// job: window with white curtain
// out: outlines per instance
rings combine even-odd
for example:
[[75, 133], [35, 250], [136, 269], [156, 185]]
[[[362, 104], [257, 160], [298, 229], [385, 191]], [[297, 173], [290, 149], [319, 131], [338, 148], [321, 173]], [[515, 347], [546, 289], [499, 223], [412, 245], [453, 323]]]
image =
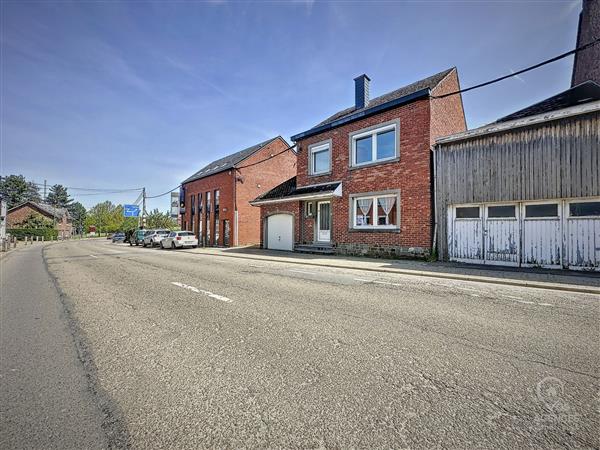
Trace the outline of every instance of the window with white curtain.
[[399, 194], [380, 194], [382, 195], [357, 196], [353, 198], [353, 219], [352, 228], [394, 229], [399, 227]]

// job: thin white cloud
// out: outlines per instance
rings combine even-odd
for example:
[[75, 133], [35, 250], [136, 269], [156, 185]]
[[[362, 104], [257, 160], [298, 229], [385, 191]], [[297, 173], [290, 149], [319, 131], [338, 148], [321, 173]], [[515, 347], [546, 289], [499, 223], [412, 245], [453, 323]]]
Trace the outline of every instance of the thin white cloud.
[[[526, 81], [519, 75], [514, 75], [514, 79], [515, 78], [521, 82], [525, 84], [526, 84]], [[513, 74], [517, 73], [511, 68], [509, 68], [510, 72]]]

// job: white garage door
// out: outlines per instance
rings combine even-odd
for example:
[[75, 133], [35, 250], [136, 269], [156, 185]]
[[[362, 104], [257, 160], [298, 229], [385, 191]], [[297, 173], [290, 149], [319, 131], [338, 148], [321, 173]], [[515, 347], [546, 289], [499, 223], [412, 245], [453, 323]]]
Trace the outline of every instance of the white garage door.
[[267, 218], [267, 248], [269, 249], [293, 251], [293, 216], [286, 214], [275, 214]]
[[566, 200], [562, 199], [531, 202], [518, 202], [510, 204], [483, 204], [450, 206], [448, 212], [448, 250], [451, 261], [529, 267], [560, 268], [600, 271], [600, 198], [580, 198]]

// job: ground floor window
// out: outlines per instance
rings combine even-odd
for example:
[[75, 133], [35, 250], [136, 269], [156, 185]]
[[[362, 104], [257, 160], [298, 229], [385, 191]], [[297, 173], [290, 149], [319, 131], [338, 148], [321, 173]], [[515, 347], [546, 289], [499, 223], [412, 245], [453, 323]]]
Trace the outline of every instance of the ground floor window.
[[396, 193], [392, 194], [380, 194], [364, 196], [352, 196], [352, 220], [351, 227], [359, 229], [363, 228], [386, 229], [394, 229], [399, 227], [399, 194]]

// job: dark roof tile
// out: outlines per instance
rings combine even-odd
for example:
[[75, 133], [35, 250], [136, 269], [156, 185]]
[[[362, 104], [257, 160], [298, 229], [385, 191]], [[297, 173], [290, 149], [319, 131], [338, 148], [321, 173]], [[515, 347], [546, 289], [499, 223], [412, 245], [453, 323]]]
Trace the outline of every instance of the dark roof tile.
[[233, 168], [240, 162], [244, 160], [264, 147], [277, 139], [284, 139], [280, 136], [278, 136], [252, 146], [240, 151], [214, 161], [207, 165], [197, 172], [182, 182], [182, 184], [187, 183]]

